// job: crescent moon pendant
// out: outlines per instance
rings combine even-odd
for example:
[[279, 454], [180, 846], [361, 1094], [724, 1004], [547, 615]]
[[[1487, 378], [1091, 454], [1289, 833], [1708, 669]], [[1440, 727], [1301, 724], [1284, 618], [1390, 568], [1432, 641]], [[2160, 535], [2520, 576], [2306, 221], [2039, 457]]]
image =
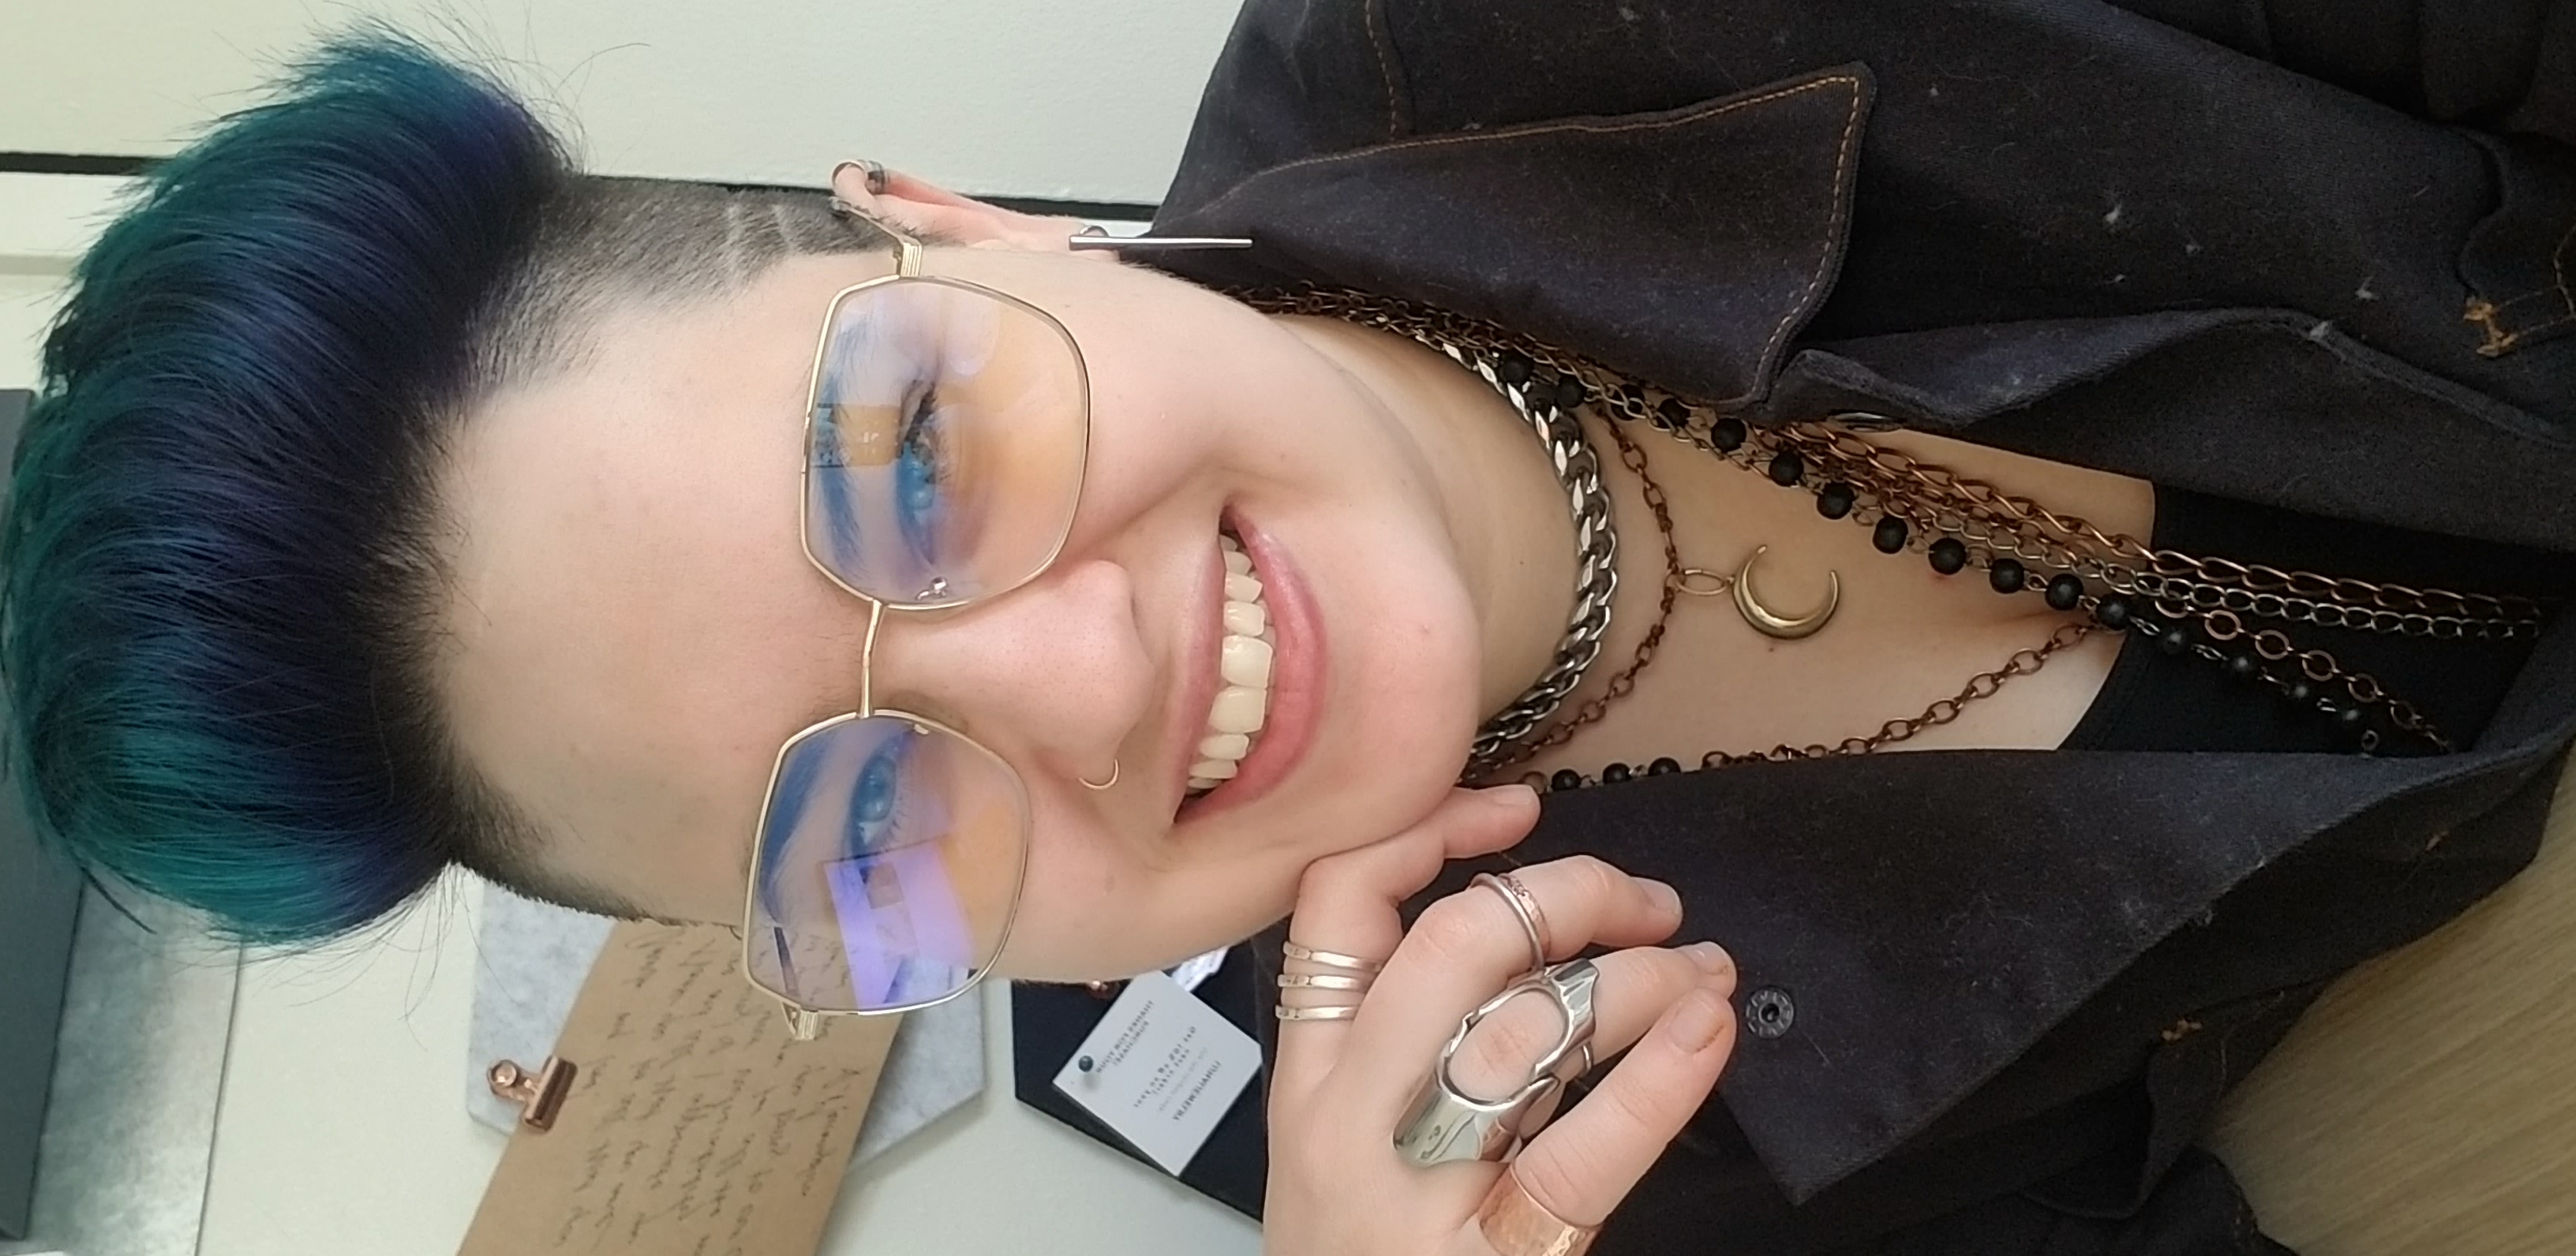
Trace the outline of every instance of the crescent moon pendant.
[[1777, 613], [1762, 604], [1754, 588], [1754, 568], [1768, 548], [1761, 545], [1747, 559], [1732, 582], [1735, 606], [1748, 624], [1766, 636], [1783, 640], [1796, 640], [1811, 636], [1824, 628], [1839, 609], [1839, 574], [1829, 569], [1828, 596], [1819, 607], [1802, 615], [1788, 616]]

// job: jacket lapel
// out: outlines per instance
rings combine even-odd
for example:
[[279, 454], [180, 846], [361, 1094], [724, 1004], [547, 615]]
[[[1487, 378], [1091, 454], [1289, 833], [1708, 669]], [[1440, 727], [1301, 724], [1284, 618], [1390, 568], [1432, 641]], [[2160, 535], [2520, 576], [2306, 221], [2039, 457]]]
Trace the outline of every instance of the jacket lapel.
[[[2279, 307], [2151, 308], [2105, 288], [2097, 316], [1933, 326], [1818, 342], [1798, 338], [1835, 289], [1853, 219], [1853, 188], [1874, 81], [1863, 66], [1838, 66], [1665, 112], [1563, 118], [1292, 156], [1253, 150], [1276, 118], [1194, 136], [1190, 170], [1156, 220], [1162, 232], [1251, 236], [1253, 250], [1158, 257], [1153, 264], [1225, 289], [1349, 286], [1492, 320], [1761, 422], [1853, 409], [2023, 452], [2281, 508], [2523, 544], [2576, 549], [2576, 460], [2564, 423], [2521, 409], [2356, 338], [2334, 321]], [[2496, 495], [2493, 468], [2510, 464], [2524, 477], [2508, 502]], [[1853, 277], [1884, 296], [1890, 278]]]
[[1660, 113], [1562, 120], [1402, 141], [1272, 165], [1190, 203], [1166, 204], [1156, 230], [1175, 234], [1250, 235], [1255, 249], [1156, 259], [1178, 274], [1221, 287], [1347, 286], [1445, 307], [1569, 346], [1610, 346], [1608, 364], [1736, 408], [1760, 396], [1793, 336], [1829, 293], [1842, 253], [1870, 80], [1859, 66], [1833, 68], [1740, 94]]
[[[2247, 876], [2339, 824], [2364, 823], [2375, 802], [2498, 766], [2498, 754], [2404, 761], [2297, 755], [1980, 752], [1899, 753], [1852, 760], [1753, 765], [1550, 796], [1539, 830], [1511, 854], [1524, 863], [1580, 852], [1674, 883], [1686, 903], [1684, 938], [1715, 938], [1739, 961], [1739, 1046], [1719, 1093], [1756, 1153], [1792, 1201], [1801, 1201], [1892, 1152], [2016, 1058], [2147, 950], [2204, 912]], [[2434, 832], [2497, 803], [2528, 773], [2493, 773], [2417, 801], [2405, 822]], [[2541, 763], [2543, 746], [2510, 755]]]

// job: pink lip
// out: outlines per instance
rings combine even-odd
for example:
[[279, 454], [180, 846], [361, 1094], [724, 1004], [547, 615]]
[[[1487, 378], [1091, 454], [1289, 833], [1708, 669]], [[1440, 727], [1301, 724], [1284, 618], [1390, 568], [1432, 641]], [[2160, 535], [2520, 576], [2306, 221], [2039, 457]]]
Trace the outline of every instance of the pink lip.
[[[1188, 821], [1252, 802], [1293, 773], [1309, 741], [1319, 713], [1324, 653], [1320, 618], [1301, 575], [1287, 555], [1245, 518], [1229, 510], [1226, 521], [1245, 546], [1260, 577], [1275, 646], [1266, 723], [1235, 777], [1180, 807], [1175, 820]], [[1192, 686], [1196, 723], [1184, 748], [1183, 781], [1214, 693], [1215, 655], [1222, 638], [1211, 633], [1201, 654], [1204, 680]], [[1220, 600], [1214, 620], [1221, 624], [1222, 564], [1215, 592]]]

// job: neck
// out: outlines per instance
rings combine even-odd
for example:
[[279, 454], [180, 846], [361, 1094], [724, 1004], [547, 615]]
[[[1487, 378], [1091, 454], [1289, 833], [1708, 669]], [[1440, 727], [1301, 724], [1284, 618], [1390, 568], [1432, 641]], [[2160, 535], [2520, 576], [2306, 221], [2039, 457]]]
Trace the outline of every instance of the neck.
[[1403, 337], [1320, 317], [1282, 316], [1276, 322], [1341, 369], [1415, 444], [1436, 492], [1466, 588], [1475, 604], [1483, 644], [1478, 678], [1483, 711], [1496, 711], [1526, 690], [1553, 658], [1571, 612], [1577, 567], [1571, 507], [1542, 444], [1525, 422], [1491, 386], [1442, 355]]

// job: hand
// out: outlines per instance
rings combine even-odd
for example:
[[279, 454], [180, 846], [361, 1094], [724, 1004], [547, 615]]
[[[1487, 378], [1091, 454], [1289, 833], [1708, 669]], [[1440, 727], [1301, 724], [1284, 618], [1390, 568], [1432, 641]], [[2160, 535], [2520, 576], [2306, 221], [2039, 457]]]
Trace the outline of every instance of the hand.
[[[1528, 1256], [1489, 1239], [1478, 1219], [1480, 1204], [1509, 1172], [1530, 1201], [1573, 1226], [1598, 1226], [1706, 1099], [1734, 1044], [1733, 963], [1712, 942], [1679, 949], [1656, 947], [1682, 923], [1678, 897], [1668, 888], [1585, 856], [1514, 870], [1542, 908], [1556, 961], [1594, 944], [1629, 948], [1598, 957], [1596, 1057], [1633, 1047], [1584, 1100], [1547, 1125], [1510, 1165], [1469, 1161], [1418, 1168], [1399, 1159], [1393, 1132], [1460, 1020], [1530, 965], [1528, 937], [1505, 897], [1479, 885], [1434, 903], [1406, 934], [1397, 905], [1432, 881], [1445, 861], [1505, 849], [1526, 833], [1538, 814], [1535, 796], [1522, 786], [1456, 791], [1426, 821], [1395, 837], [1314, 863], [1302, 883], [1288, 936], [1302, 946], [1386, 961], [1350, 1019], [1282, 1022], [1271, 1087], [1265, 1249], [1281, 1256]], [[1492, 1096], [1523, 1076], [1562, 1027], [1553, 1003], [1529, 995], [1482, 1021], [1459, 1052], [1453, 1076], [1464, 1090]]]

